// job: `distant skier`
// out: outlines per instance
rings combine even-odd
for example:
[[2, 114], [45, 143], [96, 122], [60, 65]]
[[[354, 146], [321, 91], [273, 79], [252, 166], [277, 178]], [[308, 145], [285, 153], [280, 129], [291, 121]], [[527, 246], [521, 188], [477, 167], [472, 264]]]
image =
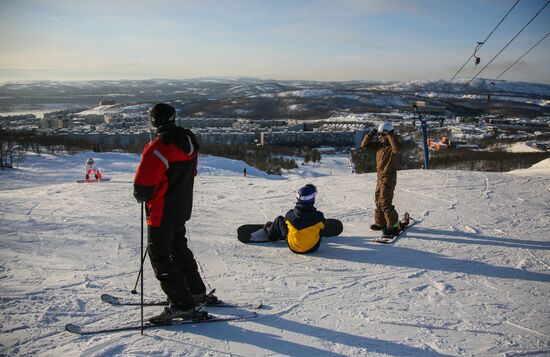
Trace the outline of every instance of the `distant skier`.
[[[373, 230], [383, 230], [384, 235], [393, 236], [397, 235], [399, 231], [399, 222], [398, 215], [392, 203], [397, 180], [397, 155], [400, 149], [400, 142], [399, 138], [394, 132], [394, 126], [390, 123], [383, 123], [379, 125], [378, 130], [374, 129], [369, 132], [362, 140], [361, 145], [361, 149], [371, 148], [376, 150], [376, 160], [377, 180], [375, 194], [375, 201], [376, 207], [374, 217], [374, 223], [369, 227]], [[378, 137], [378, 141], [373, 140], [376, 134]]]
[[243, 171], [243, 176], [246, 177], [247, 177], [247, 171], [246, 166]]
[[151, 323], [159, 323], [176, 318], [191, 319], [204, 318], [207, 313], [196, 310], [195, 306], [208, 302], [214, 303], [217, 298], [212, 295], [206, 295], [206, 288], [200, 276], [197, 263], [192, 252], [187, 246], [186, 229], [185, 223], [190, 219], [192, 210], [194, 179], [196, 175], [199, 146], [197, 138], [190, 130], [178, 127], [175, 125], [176, 111], [172, 106], [159, 102], [150, 111], [151, 125], [157, 129], [157, 138], [148, 144], [144, 149], [141, 160], [134, 179], [134, 196], [140, 202], [146, 202], [148, 234], [148, 251], [153, 269], [162, 289], [168, 297], [169, 305], [157, 316], [150, 318]]
[[87, 161], [85, 166], [85, 170], [86, 174], [85, 175], [85, 179], [89, 181], [90, 179], [90, 174], [93, 173], [95, 178], [95, 180], [101, 180], [102, 175], [97, 165], [92, 157], [89, 157]]
[[317, 189], [313, 184], [308, 184], [298, 190], [296, 196], [297, 201], [295, 207], [287, 212], [285, 216], [277, 216], [273, 222], [267, 222], [263, 228], [252, 234], [250, 241], [261, 241], [267, 239], [273, 241], [286, 239], [289, 248], [293, 253], [304, 254], [314, 252], [319, 248], [321, 240], [322, 231], [325, 226], [325, 218], [323, 213], [317, 210], [314, 206]]

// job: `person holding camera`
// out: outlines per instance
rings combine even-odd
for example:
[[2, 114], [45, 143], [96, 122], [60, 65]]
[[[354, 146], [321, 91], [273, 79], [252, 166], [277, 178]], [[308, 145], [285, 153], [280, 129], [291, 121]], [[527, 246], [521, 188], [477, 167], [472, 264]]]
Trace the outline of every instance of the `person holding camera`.
[[366, 134], [361, 143], [361, 149], [370, 148], [376, 150], [376, 162], [377, 180], [375, 194], [375, 203], [376, 207], [374, 215], [374, 223], [369, 227], [373, 230], [383, 230], [383, 234], [387, 236], [396, 236], [399, 232], [399, 220], [398, 215], [392, 203], [397, 180], [397, 156], [400, 149], [400, 142], [399, 138], [394, 132], [394, 126], [390, 123], [385, 122], [379, 125], [378, 130], [373, 129]]

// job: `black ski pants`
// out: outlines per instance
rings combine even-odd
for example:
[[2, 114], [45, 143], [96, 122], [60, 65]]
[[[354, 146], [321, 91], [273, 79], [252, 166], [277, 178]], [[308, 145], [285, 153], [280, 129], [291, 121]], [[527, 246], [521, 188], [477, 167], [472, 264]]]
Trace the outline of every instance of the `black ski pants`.
[[205, 293], [206, 289], [198, 271], [198, 266], [192, 252], [187, 246], [186, 229], [185, 224], [178, 224], [178, 225], [167, 227], [158, 227], [148, 226], [148, 251], [151, 263], [156, 276], [160, 283], [162, 289], [168, 297], [170, 304], [174, 307], [182, 309], [191, 309], [194, 305], [192, 295]]
[[270, 241], [274, 241], [286, 239], [286, 237], [288, 233], [288, 228], [285, 222], [285, 218], [283, 216], [279, 216], [277, 217], [276, 217], [272, 224], [268, 229], [267, 232], [267, 236]]

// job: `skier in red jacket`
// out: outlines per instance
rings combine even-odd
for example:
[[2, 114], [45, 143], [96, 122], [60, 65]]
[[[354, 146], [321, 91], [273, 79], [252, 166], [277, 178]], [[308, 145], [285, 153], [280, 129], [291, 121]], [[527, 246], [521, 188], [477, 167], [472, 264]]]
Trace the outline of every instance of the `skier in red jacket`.
[[185, 222], [191, 218], [194, 178], [196, 176], [199, 145], [197, 138], [190, 130], [175, 125], [176, 111], [172, 106], [159, 102], [150, 111], [150, 121], [157, 130], [157, 138], [149, 143], [144, 149], [141, 160], [134, 179], [134, 196], [140, 202], [146, 202], [146, 208], [148, 235], [148, 251], [154, 272], [168, 298], [169, 304], [161, 314], [150, 319], [154, 323], [161, 323], [174, 318], [194, 319], [205, 317], [205, 313], [195, 309], [195, 305], [201, 305], [208, 302], [213, 303], [216, 297], [212, 295], [206, 295], [206, 288], [199, 274], [196, 260], [187, 245]]

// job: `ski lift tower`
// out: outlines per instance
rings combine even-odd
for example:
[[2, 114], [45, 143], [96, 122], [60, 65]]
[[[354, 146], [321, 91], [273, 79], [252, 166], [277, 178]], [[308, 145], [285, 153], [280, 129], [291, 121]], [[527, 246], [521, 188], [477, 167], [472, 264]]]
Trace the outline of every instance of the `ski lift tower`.
[[418, 107], [426, 106], [426, 103], [422, 101], [413, 102], [414, 114], [415, 121], [417, 118], [421, 121], [422, 139], [424, 154], [424, 169], [429, 169], [429, 150], [427, 141], [428, 133], [428, 125], [426, 119], [422, 115], [418, 116]]

